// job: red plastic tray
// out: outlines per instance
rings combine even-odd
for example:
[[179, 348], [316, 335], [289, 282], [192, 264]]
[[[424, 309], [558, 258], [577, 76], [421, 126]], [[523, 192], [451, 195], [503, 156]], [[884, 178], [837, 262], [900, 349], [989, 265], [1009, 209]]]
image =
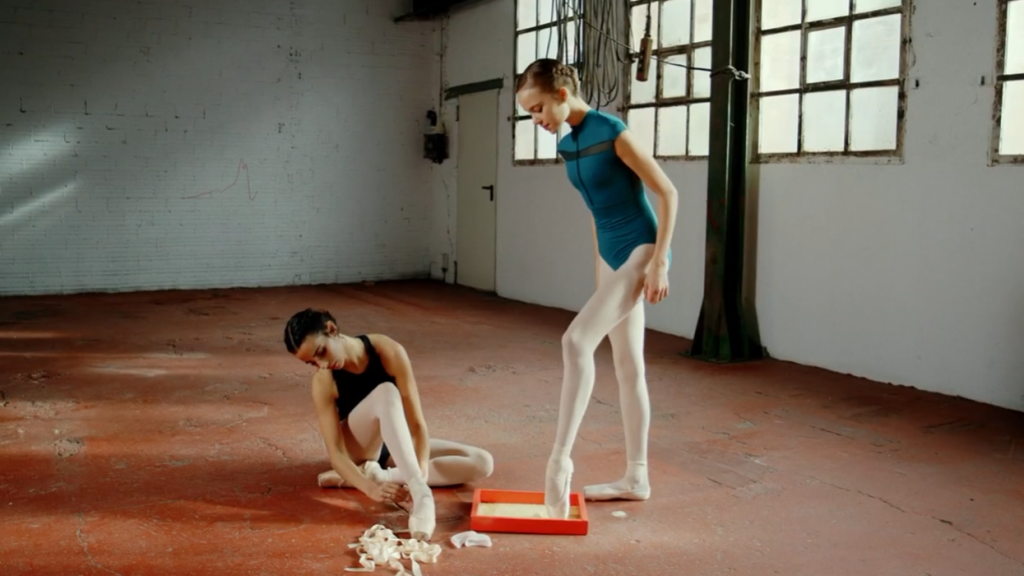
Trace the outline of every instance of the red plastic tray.
[[497, 490], [477, 488], [474, 493], [470, 522], [471, 529], [480, 532], [501, 532], [558, 535], [584, 535], [588, 534], [589, 522], [584, 499], [580, 493], [570, 493], [570, 506], [578, 506], [579, 518], [571, 516], [565, 519], [508, 517], [485, 515], [481, 514], [481, 504], [486, 503], [519, 504], [544, 504], [544, 493], [531, 491]]

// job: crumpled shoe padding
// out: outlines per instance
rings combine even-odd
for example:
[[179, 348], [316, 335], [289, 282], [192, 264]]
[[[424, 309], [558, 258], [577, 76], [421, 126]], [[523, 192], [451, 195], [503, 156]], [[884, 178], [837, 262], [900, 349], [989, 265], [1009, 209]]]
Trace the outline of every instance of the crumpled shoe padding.
[[485, 547], [492, 547], [492, 542], [490, 536], [470, 530], [456, 534], [451, 537], [451, 542], [455, 548], [476, 546]]
[[[396, 576], [422, 576], [421, 563], [435, 564], [441, 552], [441, 546], [414, 539], [399, 539], [390, 528], [377, 524], [364, 532], [357, 543], [351, 543], [348, 547], [357, 549], [360, 567], [346, 567], [345, 570], [351, 572], [373, 572], [378, 565], [385, 565], [397, 571]], [[410, 560], [410, 569], [408, 572], [401, 560]]]

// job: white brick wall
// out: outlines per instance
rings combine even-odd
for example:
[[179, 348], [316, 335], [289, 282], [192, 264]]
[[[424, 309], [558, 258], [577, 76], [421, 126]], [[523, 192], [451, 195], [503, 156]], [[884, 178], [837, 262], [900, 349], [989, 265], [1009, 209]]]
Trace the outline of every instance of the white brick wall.
[[0, 16], [0, 294], [275, 285], [425, 276], [430, 270], [431, 163], [421, 157], [426, 110], [436, 106], [439, 82], [436, 23], [391, 23], [407, 4], [404, 0], [184, 1], [176, 0], [2, 0]]

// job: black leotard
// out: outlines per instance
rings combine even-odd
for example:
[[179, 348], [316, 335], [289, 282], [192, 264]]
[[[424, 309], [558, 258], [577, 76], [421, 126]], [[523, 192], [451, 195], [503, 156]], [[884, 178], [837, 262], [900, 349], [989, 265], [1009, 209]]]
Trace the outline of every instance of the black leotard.
[[[366, 335], [357, 336], [364, 344], [368, 357], [368, 362], [365, 370], [357, 374], [343, 369], [331, 371], [338, 394], [335, 403], [340, 420], [345, 420], [353, 409], [361, 402], [379, 385], [385, 382], [395, 383], [395, 378], [385, 370], [380, 357], [376, 350]], [[381, 454], [378, 460], [382, 468], [386, 469], [389, 452], [385, 443], [382, 448]]]

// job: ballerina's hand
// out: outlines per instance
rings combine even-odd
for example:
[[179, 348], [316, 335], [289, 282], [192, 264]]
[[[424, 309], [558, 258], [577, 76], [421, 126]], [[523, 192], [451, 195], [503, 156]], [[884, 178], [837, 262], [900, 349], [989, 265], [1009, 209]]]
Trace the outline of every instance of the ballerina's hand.
[[644, 296], [651, 304], [656, 304], [665, 298], [669, 292], [669, 286], [667, 274], [667, 266], [664, 264], [652, 264], [647, 273], [644, 284]]

